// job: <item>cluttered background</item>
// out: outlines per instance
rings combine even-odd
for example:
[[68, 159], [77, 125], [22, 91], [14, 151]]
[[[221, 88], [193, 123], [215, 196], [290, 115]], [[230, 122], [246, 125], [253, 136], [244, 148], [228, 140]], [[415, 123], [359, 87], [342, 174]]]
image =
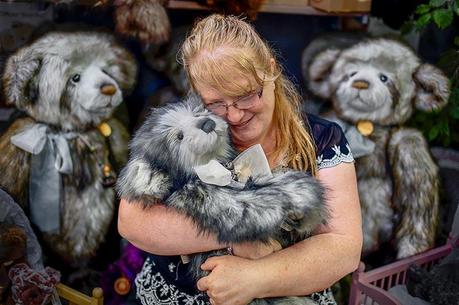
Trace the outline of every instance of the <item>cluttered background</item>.
[[[340, 304], [372, 304], [397, 304], [387, 292], [397, 285], [405, 285], [407, 268], [422, 254], [430, 261], [431, 252], [441, 248], [442, 258], [454, 253], [453, 221], [459, 200], [457, 185], [459, 175], [459, 0], [404, 1], [390, 0], [300, 0], [219, 1], [127, 0], [55, 0], [51, 1], [0, 1], [0, 69], [3, 81], [0, 87], [0, 188], [0, 250], [0, 300], [0, 304], [42, 304], [83, 294], [90, 304], [136, 304], [134, 278], [143, 265], [144, 253], [121, 238], [116, 229], [118, 199], [113, 188], [117, 175], [127, 160], [129, 139], [145, 119], [150, 109], [181, 99], [189, 89], [185, 74], [177, 59], [177, 50], [196, 19], [215, 12], [245, 16], [276, 51], [286, 74], [294, 82], [304, 98], [303, 108], [310, 113], [352, 123], [353, 119], [339, 115], [340, 95], [326, 90], [326, 75], [345, 52], [359, 56], [358, 44], [364, 42], [378, 44], [378, 39], [384, 38], [391, 53], [378, 55], [364, 68], [373, 69], [386, 65], [387, 73], [378, 75], [381, 82], [390, 81], [401, 93], [400, 103], [406, 103], [404, 116], [394, 112], [389, 120], [370, 119], [371, 132], [367, 127], [342, 125], [348, 138], [355, 138], [356, 163], [364, 223], [365, 244], [362, 254], [362, 269], [333, 286], [335, 297]], [[418, 158], [415, 151], [392, 150], [378, 134], [379, 129], [390, 135], [403, 129], [416, 131], [422, 139], [418, 151], [425, 150], [430, 159]], [[409, 155], [411, 170], [429, 173], [421, 184], [409, 185], [396, 161]], [[400, 262], [407, 267], [389, 274], [389, 281], [376, 277], [365, 286], [358, 278]], [[96, 111], [108, 97], [116, 102], [110, 112], [98, 112], [91, 117], [75, 114], [73, 105], [80, 98], [84, 109]], [[67, 54], [72, 48], [86, 50], [85, 61], [67, 60], [69, 67], [55, 62], [48, 55]], [[108, 76], [116, 80], [116, 85], [105, 85], [101, 92], [90, 91], [91, 82]], [[49, 138], [49, 130], [54, 130], [62, 126], [62, 137], [73, 143], [69, 153], [60, 145], [62, 138]], [[58, 171], [52, 170], [54, 160], [48, 157], [58, 151], [74, 162], [69, 166], [65, 156]], [[410, 50], [414, 69], [396, 56], [399, 49]], [[375, 163], [367, 164], [375, 148], [381, 147], [383, 156]], [[83, 70], [94, 76], [87, 79], [83, 73], [75, 73], [67, 80], [63, 69]], [[383, 207], [389, 225], [381, 229], [378, 203]], [[424, 269], [431, 272], [423, 277], [438, 276], [435, 267], [441, 257], [435, 256], [436, 261]], [[92, 70], [91, 59], [103, 62], [108, 68], [102, 71]], [[379, 188], [389, 184], [390, 191], [384, 199], [376, 198]], [[403, 89], [412, 85], [423, 92], [407, 97]], [[28, 133], [23, 132], [23, 127], [33, 121], [41, 123]], [[418, 296], [434, 304], [441, 304], [429, 293]], [[327, 61], [322, 55], [328, 50], [336, 50], [336, 57]], [[427, 227], [428, 235], [420, 237], [417, 233], [417, 226]], [[426, 102], [422, 95], [432, 95], [438, 103]], [[383, 297], [372, 293], [376, 286], [383, 290]], [[316, 65], [327, 65], [327, 70], [317, 73]], [[71, 84], [81, 84], [84, 88], [78, 93]], [[84, 33], [82, 37], [72, 37], [75, 30]], [[438, 89], [442, 84], [450, 89], [447, 93]], [[375, 173], [369, 174], [369, 167], [376, 167]], [[37, 169], [37, 161], [47, 165]], [[51, 102], [60, 96], [57, 105]]]

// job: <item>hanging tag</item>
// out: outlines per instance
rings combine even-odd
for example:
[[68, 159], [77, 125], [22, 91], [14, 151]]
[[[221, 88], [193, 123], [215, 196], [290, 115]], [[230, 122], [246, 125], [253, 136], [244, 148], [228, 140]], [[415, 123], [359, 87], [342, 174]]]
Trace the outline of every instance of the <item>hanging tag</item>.
[[99, 124], [97, 128], [104, 137], [108, 137], [112, 134], [112, 130], [110, 125], [108, 123], [104, 122], [100, 124]]
[[365, 136], [368, 136], [372, 134], [374, 130], [374, 128], [373, 123], [370, 121], [364, 120], [357, 122], [357, 128], [360, 133]]
[[243, 183], [247, 181], [249, 177], [271, 176], [271, 172], [269, 163], [263, 150], [260, 144], [255, 145], [250, 147], [236, 157], [232, 163], [234, 167], [234, 172], [236, 180]]

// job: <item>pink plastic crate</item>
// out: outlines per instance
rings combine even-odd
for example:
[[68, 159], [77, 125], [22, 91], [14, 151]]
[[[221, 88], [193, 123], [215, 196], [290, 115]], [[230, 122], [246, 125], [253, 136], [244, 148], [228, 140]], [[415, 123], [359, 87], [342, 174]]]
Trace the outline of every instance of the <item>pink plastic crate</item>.
[[350, 292], [349, 305], [403, 305], [396, 298], [389, 294], [388, 290], [395, 285], [401, 285], [406, 283], [406, 272], [410, 265], [414, 263], [429, 270], [443, 258], [451, 252], [452, 246], [450, 242], [445, 245], [422, 253], [375, 269], [364, 273], [365, 265], [361, 262], [359, 268], [353, 274], [351, 290]]

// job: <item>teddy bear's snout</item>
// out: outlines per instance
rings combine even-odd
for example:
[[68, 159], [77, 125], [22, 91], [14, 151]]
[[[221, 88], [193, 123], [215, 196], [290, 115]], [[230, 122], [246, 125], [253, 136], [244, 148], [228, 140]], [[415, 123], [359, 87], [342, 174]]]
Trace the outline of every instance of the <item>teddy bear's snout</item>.
[[361, 90], [365, 90], [369, 88], [370, 84], [368, 81], [362, 80], [356, 80], [352, 82], [352, 87]]
[[201, 121], [200, 120], [198, 127], [206, 133], [210, 133], [211, 132], [215, 129], [216, 125], [215, 121], [209, 118], [207, 118]]
[[102, 94], [111, 96], [115, 94], [117, 90], [115, 86], [111, 84], [105, 84], [100, 87], [100, 90]]

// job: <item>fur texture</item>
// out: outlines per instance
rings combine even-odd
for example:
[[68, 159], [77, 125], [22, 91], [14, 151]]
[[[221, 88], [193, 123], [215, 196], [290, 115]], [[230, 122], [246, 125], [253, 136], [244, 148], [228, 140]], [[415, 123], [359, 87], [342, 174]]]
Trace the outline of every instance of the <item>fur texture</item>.
[[[221, 243], [236, 243], [246, 241], [258, 241], [267, 242], [271, 239], [277, 239], [284, 247], [295, 241], [285, 237], [289, 234], [282, 234], [280, 227], [286, 223], [302, 238], [309, 236], [318, 225], [325, 223], [328, 215], [323, 199], [323, 187], [306, 172], [291, 171], [277, 172], [271, 177], [262, 177], [250, 179], [246, 184], [234, 181], [229, 186], [218, 186], [205, 183], [198, 179], [193, 169], [195, 165], [204, 165], [213, 158], [226, 165], [236, 154], [230, 143], [227, 124], [222, 119], [203, 108], [198, 97], [190, 96], [185, 103], [172, 104], [165, 107], [153, 110], [150, 116], [136, 134], [131, 143], [131, 153], [129, 163], [122, 171], [118, 186], [120, 196], [129, 199], [141, 200], [146, 206], [160, 202], [175, 208], [191, 218], [202, 233], [215, 233]], [[192, 256], [192, 268], [197, 278], [204, 276], [200, 266], [208, 256], [223, 254], [219, 252], [210, 252]], [[292, 298], [292, 302], [287, 302], [288, 298], [283, 298], [278, 301], [272, 300], [268, 304], [306, 304], [304, 298]]]
[[[26, 113], [29, 117], [19, 119], [12, 124], [9, 129], [0, 139], [0, 148], [2, 152], [0, 163], [3, 173], [0, 178], [0, 187], [10, 193], [24, 208], [28, 206], [27, 196], [31, 160], [30, 154], [9, 143], [11, 136], [37, 122], [45, 124], [54, 132], [75, 132], [78, 136], [68, 141], [73, 165], [73, 173], [69, 175], [62, 174], [63, 188], [63, 198], [61, 202], [61, 228], [57, 234], [44, 234], [43, 238], [47, 245], [47, 251], [51, 249], [67, 261], [78, 264], [85, 258], [91, 257], [105, 237], [114, 212], [115, 191], [111, 188], [106, 188], [102, 185], [103, 173], [103, 164], [110, 152], [116, 167], [124, 164], [127, 158], [127, 148], [128, 134], [123, 125], [111, 117], [113, 111], [122, 101], [123, 93], [133, 88], [136, 72], [136, 64], [132, 56], [123, 48], [116, 44], [112, 36], [99, 33], [50, 33], [31, 44], [19, 50], [7, 60], [3, 81], [7, 101]], [[107, 122], [113, 131], [107, 141], [96, 127], [102, 122]]]
[[161, 44], [167, 42], [170, 36], [171, 26], [165, 7], [167, 4], [168, 0], [113, 0], [114, 4], [116, 7], [114, 17], [116, 24], [116, 31], [123, 35], [135, 38], [146, 44], [152, 43], [155, 44]]
[[318, 53], [307, 68], [310, 89], [318, 96], [332, 100], [334, 109], [338, 118], [351, 124], [356, 124], [360, 121], [371, 121], [375, 130], [368, 137], [376, 146], [373, 152], [356, 160], [359, 192], [362, 207], [364, 239], [364, 254], [375, 251], [382, 242], [389, 241], [395, 233], [398, 258], [410, 256], [426, 250], [433, 246], [438, 216], [438, 169], [431, 157], [427, 143], [419, 131], [401, 126], [411, 117], [415, 107], [427, 111], [442, 107], [446, 104], [449, 96], [449, 82], [443, 73], [434, 66], [422, 63], [412, 50], [398, 41], [386, 39], [371, 39], [343, 49], [328, 49]]

